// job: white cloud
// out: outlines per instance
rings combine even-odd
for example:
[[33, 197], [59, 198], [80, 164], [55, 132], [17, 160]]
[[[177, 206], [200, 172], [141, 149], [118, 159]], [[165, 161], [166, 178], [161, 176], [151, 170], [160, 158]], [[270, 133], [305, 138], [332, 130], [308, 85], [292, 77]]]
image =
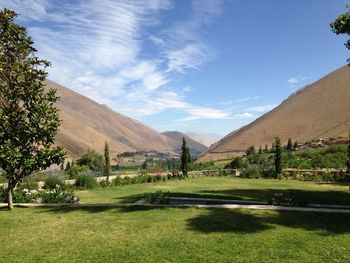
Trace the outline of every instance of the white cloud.
[[[159, 12], [172, 7], [171, 1], [162, 0], [138, 0], [132, 1], [122, 0], [118, 1], [108, 0], [64, 1], [66, 2], [37, 0], [29, 1], [13, 0], [0, 5], [9, 7], [20, 13], [20, 21], [27, 23], [34, 21], [29, 27], [29, 34], [33, 37], [36, 47], [39, 51], [39, 56], [52, 61], [53, 66], [49, 70], [49, 78], [75, 90], [82, 94], [91, 98], [129, 116], [137, 117], [150, 115], [173, 109], [186, 113], [188, 119], [225, 119], [230, 118], [229, 113], [219, 109], [194, 105], [186, 101], [185, 93], [191, 91], [188, 86], [181, 87], [176, 91], [171, 88], [172, 72], [184, 72], [189, 69], [197, 69], [211, 57], [209, 48], [197, 33], [202, 31], [221, 11], [221, 1], [194, 1], [188, 18], [184, 21], [174, 23], [170, 29], [165, 31], [161, 37], [153, 35], [147, 37], [147, 29], [159, 23], [158, 16]], [[158, 58], [154, 59], [145, 59], [142, 53], [144, 39], [149, 40], [162, 48], [161, 54], [163, 61]], [[166, 65], [162, 64], [165, 59]]]
[[234, 119], [250, 119], [256, 116], [254, 116], [254, 115], [248, 112], [244, 112], [244, 113], [234, 115]]
[[236, 99], [235, 102], [244, 102], [254, 100], [255, 100], [263, 98], [259, 96], [251, 96], [243, 98], [240, 99]]
[[191, 11], [187, 17], [182, 21], [175, 22], [169, 29], [165, 30], [160, 33], [161, 36], [151, 36], [150, 40], [162, 49], [162, 53], [167, 62], [167, 72], [176, 72], [183, 73], [187, 70], [193, 69], [197, 70], [206, 62], [214, 57], [215, 57], [215, 52], [206, 42], [202, 34], [206, 26], [208, 26], [212, 21], [214, 19], [220, 15], [222, 11], [222, 0], [203, 1], [195, 0], [192, 3]]
[[267, 104], [269, 105], [265, 105], [253, 107], [247, 109], [247, 111], [252, 112], [266, 112], [271, 110], [277, 106], [277, 104]]
[[290, 86], [294, 86], [302, 81], [306, 79], [307, 78], [303, 76], [299, 76], [297, 77], [291, 77], [291, 78], [287, 80], [288, 85]]

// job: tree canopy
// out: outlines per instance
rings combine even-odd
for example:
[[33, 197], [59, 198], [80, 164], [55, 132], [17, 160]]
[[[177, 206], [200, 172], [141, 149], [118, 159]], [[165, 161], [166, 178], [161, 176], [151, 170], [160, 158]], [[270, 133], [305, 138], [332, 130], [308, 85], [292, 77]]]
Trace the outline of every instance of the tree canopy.
[[13, 22], [18, 14], [6, 8], [0, 11], [0, 167], [5, 171], [8, 182], [8, 199], [9, 209], [13, 209], [12, 198], [12, 193], [17, 184], [26, 176], [36, 171], [45, 169], [53, 164], [59, 164], [64, 160], [65, 152], [59, 147], [54, 146], [55, 138], [60, 124], [59, 113], [55, 105], [59, 98], [56, 94], [56, 90], [46, 88], [45, 81], [47, 75], [46, 68], [51, 64], [47, 61], [39, 59], [35, 54], [37, 50], [33, 47], [33, 40], [27, 36], [27, 29]]
[[[330, 25], [332, 29], [332, 31], [338, 35], [339, 34], [345, 34], [350, 35], [350, 5], [347, 5], [348, 11], [345, 13], [341, 14], [336, 18], [334, 22], [330, 23]], [[349, 49], [350, 49], [350, 39], [345, 42], [345, 46]], [[348, 62], [350, 66], [350, 58], [347, 60]]]

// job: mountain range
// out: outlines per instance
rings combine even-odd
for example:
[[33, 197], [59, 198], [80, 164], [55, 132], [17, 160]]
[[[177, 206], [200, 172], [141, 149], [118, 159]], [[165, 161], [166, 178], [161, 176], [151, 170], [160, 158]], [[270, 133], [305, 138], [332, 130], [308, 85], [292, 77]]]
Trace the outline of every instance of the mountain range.
[[[179, 149], [182, 137], [187, 135], [180, 134], [174, 139], [160, 133], [138, 121], [116, 112], [105, 105], [98, 103], [63, 86], [47, 80], [46, 84], [48, 88], [55, 88], [60, 99], [57, 105], [60, 111], [60, 117], [62, 121], [59, 132], [56, 138], [56, 144], [62, 146], [67, 152], [70, 157], [75, 158], [89, 148], [95, 149], [99, 152], [103, 151], [105, 141], [109, 142], [109, 147], [112, 154], [121, 153], [127, 151], [131, 152], [138, 151], [148, 151], [171, 152]], [[191, 145], [199, 152], [206, 150], [205, 146], [198, 143], [191, 142]]]
[[341, 136], [347, 138], [350, 127], [350, 67], [344, 66], [331, 73], [312, 84], [298, 90], [290, 96], [278, 106], [249, 124], [239, 129], [232, 132], [213, 145], [205, 152], [199, 156], [198, 162], [213, 160], [228, 159], [238, 155], [242, 155], [249, 146], [255, 146], [256, 149], [260, 147], [271, 146], [276, 136], [280, 137], [283, 144], [286, 144], [288, 138], [302, 142], [320, 138], [336, 137]]

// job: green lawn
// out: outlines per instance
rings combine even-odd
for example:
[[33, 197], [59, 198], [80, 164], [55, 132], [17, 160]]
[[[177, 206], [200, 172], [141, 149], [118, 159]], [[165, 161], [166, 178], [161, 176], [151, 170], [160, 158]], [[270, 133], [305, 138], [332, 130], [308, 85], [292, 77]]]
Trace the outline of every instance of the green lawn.
[[[66, 207], [48, 208], [15, 208], [12, 212], [0, 208], [0, 262], [220, 262], [350, 262], [350, 214], [309, 213], [305, 212], [270, 211], [165, 207], [138, 207], [88, 207], [70, 208]], [[188, 180], [104, 188], [78, 192], [84, 203], [113, 202], [123, 202], [137, 199], [141, 193], [154, 191], [158, 189], [170, 191], [176, 195], [215, 196], [223, 198], [264, 199], [270, 194], [277, 191], [297, 191], [307, 197], [333, 203], [348, 203], [350, 198], [346, 186], [328, 185], [282, 180], [246, 179], [222, 177], [218, 178], [197, 178]]]
[[135, 207], [128, 208], [17, 208], [13, 211], [0, 210], [0, 262], [195, 262], [350, 262], [350, 215], [312, 213], [213, 209], [185, 208], [155, 208]]
[[81, 198], [81, 203], [93, 203], [134, 202], [142, 197], [142, 193], [149, 192], [153, 192], [160, 188], [163, 191], [168, 191], [174, 196], [210, 197], [217, 198], [252, 200], [269, 200], [276, 192], [289, 193], [293, 194], [294, 198], [303, 202], [311, 203], [332, 204], [346, 204], [350, 205], [350, 192], [347, 185], [342, 185], [318, 184], [311, 182], [305, 182], [290, 180], [260, 179], [250, 179], [226, 177], [202, 177], [183, 180], [175, 180], [163, 182], [135, 185], [131, 185], [116, 187], [98, 188], [91, 190], [77, 191], [77, 195]]

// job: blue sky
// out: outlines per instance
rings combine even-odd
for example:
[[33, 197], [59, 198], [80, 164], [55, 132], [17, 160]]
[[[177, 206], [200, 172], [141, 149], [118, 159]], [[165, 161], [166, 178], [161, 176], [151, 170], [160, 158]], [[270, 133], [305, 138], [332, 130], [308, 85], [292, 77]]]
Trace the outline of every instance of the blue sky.
[[226, 134], [252, 121], [280, 103], [296, 90], [315, 81], [346, 63], [349, 53], [343, 44], [347, 38], [332, 33], [328, 23], [346, 10], [345, 5], [348, 1], [334, 0], [235, 0], [228, 1], [212, 0], [177, 1], [157, 0], [112, 1], [106, 0], [56, 1], [52, 0], [12, 1], [0, 0], [0, 7], [9, 7], [20, 14], [17, 22], [27, 27], [41, 58], [52, 60], [52, 66], [49, 70], [49, 79], [53, 80], [110, 107], [116, 111], [140, 120], [159, 131], [176, 130], [187, 132]]

